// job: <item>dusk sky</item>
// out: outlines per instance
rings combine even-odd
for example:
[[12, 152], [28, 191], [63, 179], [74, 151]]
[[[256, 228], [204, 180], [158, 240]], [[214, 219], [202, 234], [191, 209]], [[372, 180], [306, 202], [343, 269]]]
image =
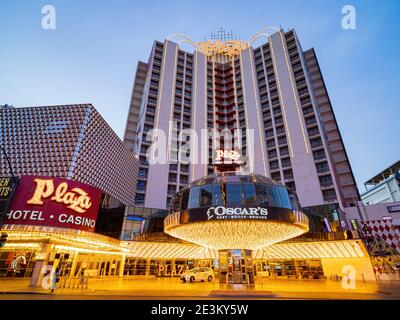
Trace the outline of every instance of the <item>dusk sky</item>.
[[[295, 28], [304, 50], [311, 47], [315, 48], [339, 126], [360, 191], [364, 191], [363, 182], [400, 158], [400, 144], [398, 124], [400, 119], [400, 39], [398, 31], [400, 24], [400, 1], [322, 1], [229, 1], [223, 0], [215, 1], [71, 1], [8, 1], [0, 0], [0, 104], [11, 104], [15, 106], [32, 106], [83, 103], [92, 103], [121, 138], [124, 132], [137, 60], [147, 61], [154, 40], [162, 41], [172, 33], [182, 33], [198, 42], [221, 27], [246, 40], [264, 26], [282, 26], [285, 30]], [[45, 30], [41, 28], [42, 7], [49, 4], [56, 7], [56, 30]], [[346, 30], [342, 28], [342, 6], [350, 4], [356, 8], [356, 30]]]

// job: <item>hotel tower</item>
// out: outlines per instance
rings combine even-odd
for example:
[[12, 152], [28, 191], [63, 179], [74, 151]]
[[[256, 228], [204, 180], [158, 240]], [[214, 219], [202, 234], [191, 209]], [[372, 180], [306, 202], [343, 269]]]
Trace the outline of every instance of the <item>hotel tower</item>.
[[[247, 41], [237, 40], [232, 35], [221, 30], [207, 41], [195, 42], [182, 35], [173, 35], [163, 42], [155, 41], [147, 63], [139, 62], [137, 66], [124, 141], [139, 157], [140, 165], [137, 183], [135, 205], [147, 208], [166, 209], [175, 193], [193, 181], [220, 170], [213, 162], [217, 149], [224, 151], [224, 145], [213, 144], [213, 138], [209, 137], [209, 146], [201, 149], [202, 156], [209, 159], [209, 163], [181, 163], [172, 162], [151, 164], [146, 157], [151, 143], [145, 134], [154, 129], [166, 132], [169, 147], [174, 140], [174, 133], [187, 129], [242, 130], [240, 156], [246, 160], [233, 169], [240, 172], [251, 162], [253, 173], [269, 177], [295, 191], [302, 207], [320, 207], [335, 205], [339, 210], [354, 205], [360, 199], [357, 187], [314, 49], [303, 50], [294, 29], [287, 32], [274, 28], [266, 28], [257, 33]], [[193, 50], [183, 50], [183, 42], [185, 47], [192, 46]], [[170, 148], [168, 152], [170, 156], [177, 150]], [[249, 128], [252, 133], [250, 138], [246, 133]], [[178, 142], [176, 149], [180, 148], [183, 142]], [[255, 47], [255, 42], [263, 44]]]

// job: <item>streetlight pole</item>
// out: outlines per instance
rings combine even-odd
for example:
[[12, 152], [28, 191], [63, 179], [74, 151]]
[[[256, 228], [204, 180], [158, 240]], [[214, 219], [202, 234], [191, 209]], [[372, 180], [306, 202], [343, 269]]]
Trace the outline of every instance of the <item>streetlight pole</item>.
[[[13, 195], [16, 187], [17, 187], [18, 180], [14, 174], [11, 164], [5, 149], [0, 144], [0, 148], [5, 156], [7, 162], [12, 176], [12, 187], [11, 199]], [[0, 208], [0, 228], [2, 227], [4, 220], [4, 216], [7, 211], [10, 204], [10, 199], [9, 197], [6, 201], [5, 205]], [[6, 241], [7, 236], [6, 232], [1, 234], [0, 246], [3, 247]]]

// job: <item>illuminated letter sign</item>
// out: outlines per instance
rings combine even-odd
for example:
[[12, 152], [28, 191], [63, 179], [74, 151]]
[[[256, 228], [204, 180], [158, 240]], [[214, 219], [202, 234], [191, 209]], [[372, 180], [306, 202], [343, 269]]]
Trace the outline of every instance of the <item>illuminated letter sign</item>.
[[34, 180], [37, 186], [33, 196], [27, 202], [27, 204], [43, 205], [43, 199], [50, 197], [54, 193], [54, 196], [49, 200], [64, 204], [70, 209], [78, 213], [83, 213], [90, 208], [92, 204], [90, 198], [86, 192], [80, 188], [72, 188], [71, 191], [68, 191], [68, 184], [65, 182], [60, 183], [54, 192], [54, 187], [53, 179], [44, 179], [36, 178]]
[[101, 191], [91, 186], [76, 181], [59, 178], [22, 176], [9, 212], [7, 214], [6, 224], [16, 224], [37, 225], [78, 229], [88, 231], [94, 231], [95, 224], [101, 199]]
[[239, 160], [241, 156], [240, 153], [234, 150], [217, 150], [216, 153], [217, 155], [216, 160], [219, 161], [225, 159], [233, 161], [237, 161]]
[[268, 209], [260, 207], [252, 208], [239, 208], [241, 207], [233, 208], [221, 206], [217, 207], [210, 207], [207, 211], [207, 220], [220, 219], [266, 219], [268, 215]]

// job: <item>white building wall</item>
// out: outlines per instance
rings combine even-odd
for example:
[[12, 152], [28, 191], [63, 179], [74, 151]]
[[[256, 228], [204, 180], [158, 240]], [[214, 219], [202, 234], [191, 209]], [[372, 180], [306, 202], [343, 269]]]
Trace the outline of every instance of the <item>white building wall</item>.
[[[157, 128], [165, 133], [167, 139], [168, 139], [169, 129], [169, 123], [171, 119], [171, 108], [173, 108], [174, 90], [175, 78], [176, 76], [177, 44], [170, 41], [166, 40], [164, 44], [164, 52], [160, 77], [160, 84], [154, 128]], [[169, 168], [168, 164], [158, 163], [149, 166], [145, 203], [145, 207], [152, 208], [165, 208], [167, 195]], [[165, 183], [160, 183], [161, 180]]]
[[400, 201], [400, 188], [395, 178], [393, 177], [387, 179], [381, 183], [368, 190], [361, 195], [361, 199], [364, 204], [375, 204], [391, 202], [396, 201]]
[[271, 45], [271, 50], [278, 88], [280, 92], [279, 96], [287, 133], [288, 144], [291, 155], [292, 168], [295, 182], [298, 187], [296, 191], [300, 202], [303, 207], [318, 205], [323, 204], [324, 202], [314, 161], [308, 139], [300, 102], [297, 94], [293, 92], [296, 88], [293, 88], [294, 84], [291, 78], [291, 69], [288, 69], [285, 52], [286, 48], [282, 43], [281, 32], [277, 32], [268, 38]]

